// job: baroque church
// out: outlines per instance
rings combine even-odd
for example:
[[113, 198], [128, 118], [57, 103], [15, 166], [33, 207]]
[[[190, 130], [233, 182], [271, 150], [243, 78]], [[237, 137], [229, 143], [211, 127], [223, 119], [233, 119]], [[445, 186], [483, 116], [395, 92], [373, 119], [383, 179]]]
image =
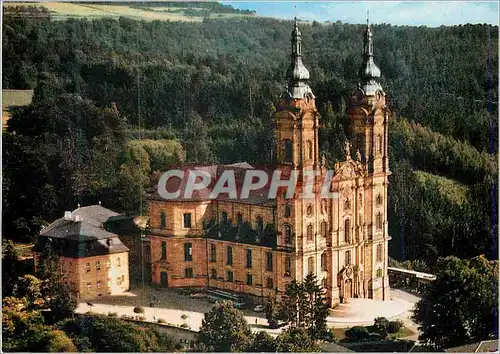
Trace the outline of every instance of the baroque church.
[[[313, 189], [319, 191], [326, 174], [326, 164], [319, 156], [318, 130], [320, 117], [316, 108], [315, 97], [308, 83], [310, 75], [302, 60], [302, 41], [301, 34], [296, 20], [291, 40], [291, 62], [286, 74], [288, 85], [279, 102], [274, 116], [278, 165], [281, 170], [294, 170], [298, 172], [295, 194], [290, 198], [280, 191], [275, 199], [268, 199], [265, 188], [250, 195], [248, 199], [236, 200], [220, 197], [212, 201], [201, 196], [188, 199], [165, 200], [155, 192], [149, 196], [149, 204], [152, 281], [164, 287], [199, 287], [220, 289], [225, 291], [264, 299], [271, 297], [280, 298], [291, 281], [301, 281], [312, 272], [320, 282], [332, 307], [353, 297], [390, 300], [388, 272], [388, 232], [387, 209], [389, 167], [388, 162], [388, 121], [390, 113], [385, 100], [385, 94], [378, 80], [381, 74], [373, 59], [372, 31], [368, 23], [364, 35], [363, 61], [359, 73], [359, 84], [349, 101], [347, 112], [349, 119], [349, 140], [346, 144], [346, 160], [335, 165], [330, 191], [338, 193], [338, 198], [324, 199], [317, 192], [315, 199], [301, 199], [297, 196], [304, 190], [306, 170], [320, 170], [322, 175], [314, 177]], [[210, 166], [215, 177], [228, 169], [234, 169], [237, 176], [254, 167], [244, 163]]]

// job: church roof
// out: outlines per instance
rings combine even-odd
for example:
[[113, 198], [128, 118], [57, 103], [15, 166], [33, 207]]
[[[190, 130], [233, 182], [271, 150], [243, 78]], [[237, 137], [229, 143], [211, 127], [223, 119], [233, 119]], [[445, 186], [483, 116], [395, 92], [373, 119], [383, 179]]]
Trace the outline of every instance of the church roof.
[[[187, 178], [180, 179], [173, 177], [169, 178], [166, 183], [166, 190], [173, 193], [180, 190], [180, 196], [171, 201], [194, 202], [200, 202], [213, 200], [210, 197], [211, 192], [213, 191], [219, 178], [225, 171], [229, 170], [234, 171], [237, 190], [237, 195], [240, 195], [246, 172], [255, 168], [246, 162], [244, 162], [227, 165], [213, 165], [201, 166], [188, 164], [178, 168], [186, 173], [192, 169], [206, 172], [211, 176], [211, 180], [207, 188], [202, 190], [194, 190], [190, 198], [184, 198], [184, 194], [186, 189]], [[267, 185], [259, 189], [250, 191], [248, 198], [242, 199], [232, 199], [228, 193], [220, 193], [216, 199], [220, 201], [227, 201], [236, 202], [244, 204], [255, 204], [272, 206], [276, 204], [275, 200], [268, 198], [269, 187], [274, 169], [267, 171], [268, 181]], [[166, 200], [159, 195], [157, 185], [153, 185], [149, 193], [149, 199], [165, 201]]]

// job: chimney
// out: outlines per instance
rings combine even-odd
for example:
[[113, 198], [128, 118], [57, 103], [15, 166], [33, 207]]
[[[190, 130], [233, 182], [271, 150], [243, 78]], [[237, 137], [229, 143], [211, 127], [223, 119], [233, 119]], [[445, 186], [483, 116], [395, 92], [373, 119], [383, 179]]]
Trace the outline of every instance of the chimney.
[[73, 219], [72, 214], [72, 212], [70, 211], [65, 211], [64, 215], [64, 219], [67, 220], [71, 220]]

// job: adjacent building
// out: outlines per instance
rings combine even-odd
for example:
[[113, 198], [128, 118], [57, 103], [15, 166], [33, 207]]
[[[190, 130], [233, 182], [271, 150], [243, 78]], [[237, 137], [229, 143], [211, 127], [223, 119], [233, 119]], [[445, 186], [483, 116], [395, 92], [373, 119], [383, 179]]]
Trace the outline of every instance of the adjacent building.
[[[267, 186], [251, 194], [248, 199], [236, 200], [225, 198], [210, 200], [199, 194], [190, 199], [164, 200], [154, 193], [149, 198], [152, 281], [167, 287], [213, 287], [261, 297], [280, 296], [288, 283], [294, 280], [300, 281], [310, 273], [316, 274], [326, 292], [331, 306], [353, 297], [383, 300], [390, 299], [389, 279], [387, 275], [388, 255], [387, 189], [389, 176], [388, 145], [388, 121], [390, 113], [386, 104], [385, 94], [378, 80], [381, 74], [373, 59], [372, 31], [368, 24], [364, 34], [363, 62], [359, 72], [359, 85], [351, 97], [347, 111], [350, 118], [350, 142], [346, 142], [346, 160], [337, 164], [330, 182], [331, 190], [338, 193], [338, 199], [323, 199], [318, 192], [315, 199], [300, 199], [296, 197], [304, 190], [306, 171], [321, 170], [314, 183], [314, 190], [319, 190], [327, 172], [327, 163], [319, 155], [319, 116], [315, 103], [315, 97], [308, 83], [309, 72], [302, 62], [302, 43], [301, 34], [296, 21], [291, 40], [291, 62], [287, 73], [288, 85], [279, 102], [274, 117], [278, 168], [299, 171], [296, 194], [290, 198], [280, 191], [275, 199], [267, 199]], [[238, 177], [254, 167], [243, 163], [234, 165], [218, 165], [206, 167], [219, 177], [225, 169], [233, 169]]]
[[74, 294], [80, 299], [89, 299], [97, 296], [122, 293], [129, 290], [129, 250], [120, 240], [117, 235], [106, 230], [105, 226], [108, 220], [120, 215], [99, 205], [80, 207], [72, 212], [67, 211], [64, 216], [43, 229], [34, 248], [35, 268], [43, 248], [49, 243], [60, 256], [60, 264], [65, 277], [63, 281], [67, 283]]

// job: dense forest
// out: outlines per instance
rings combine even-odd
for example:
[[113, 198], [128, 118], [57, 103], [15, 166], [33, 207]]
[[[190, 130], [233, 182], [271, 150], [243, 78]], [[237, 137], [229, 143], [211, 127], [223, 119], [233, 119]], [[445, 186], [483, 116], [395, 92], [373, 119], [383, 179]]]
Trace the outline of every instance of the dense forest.
[[[241, 17], [195, 23], [101, 19], [52, 21], [47, 13], [42, 16], [13, 16], [15, 9], [3, 16], [3, 88], [35, 89], [32, 106], [16, 113], [9, 123], [10, 134], [4, 135], [4, 236], [17, 239], [34, 237], [41, 226], [77, 204], [101, 201], [112, 209], [136, 214], [144, 210], [144, 195], [152, 174], [178, 162], [263, 162], [272, 160], [273, 136], [271, 115], [286, 83], [284, 75], [289, 61], [291, 22], [255, 17]], [[496, 256], [496, 182], [498, 174], [498, 28], [490, 25], [470, 25], [436, 28], [381, 25], [373, 25], [375, 60], [382, 72], [382, 83], [394, 113], [390, 129], [391, 176], [389, 213], [392, 257], [399, 259], [419, 259], [432, 267], [439, 256], [456, 255], [467, 258], [483, 253], [490, 257]], [[341, 147], [346, 136], [345, 105], [357, 82], [357, 70], [360, 64], [364, 26], [339, 23], [325, 24], [302, 23], [304, 61], [311, 73], [311, 84], [322, 117], [321, 148], [332, 164], [344, 157]]]

